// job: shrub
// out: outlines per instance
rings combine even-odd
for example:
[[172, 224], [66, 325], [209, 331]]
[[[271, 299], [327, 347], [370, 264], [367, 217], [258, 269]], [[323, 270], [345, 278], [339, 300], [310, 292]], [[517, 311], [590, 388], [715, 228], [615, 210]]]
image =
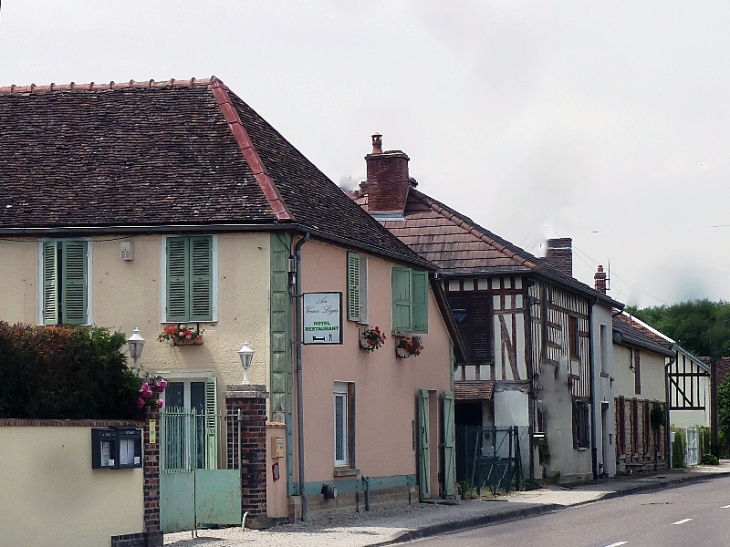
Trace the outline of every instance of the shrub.
[[672, 444], [672, 463], [674, 468], [681, 468], [685, 467], [685, 453], [686, 443], [684, 438], [684, 434], [682, 430], [676, 430], [674, 440]]
[[719, 459], [715, 456], [710, 453], [706, 453], [702, 455], [702, 464], [709, 465], [719, 465]]
[[127, 360], [122, 350], [127, 338], [121, 333], [113, 333], [101, 328], [39, 327], [0, 322], [0, 417], [35, 419], [130, 419], [143, 417], [134, 405], [142, 382], [127, 366]]

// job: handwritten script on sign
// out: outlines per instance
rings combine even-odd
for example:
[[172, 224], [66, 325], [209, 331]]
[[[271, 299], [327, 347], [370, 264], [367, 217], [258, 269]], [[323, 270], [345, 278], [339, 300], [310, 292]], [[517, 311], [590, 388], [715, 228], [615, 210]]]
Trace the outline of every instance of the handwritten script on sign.
[[305, 293], [303, 306], [304, 344], [342, 344], [341, 329], [341, 303], [342, 297], [341, 293]]

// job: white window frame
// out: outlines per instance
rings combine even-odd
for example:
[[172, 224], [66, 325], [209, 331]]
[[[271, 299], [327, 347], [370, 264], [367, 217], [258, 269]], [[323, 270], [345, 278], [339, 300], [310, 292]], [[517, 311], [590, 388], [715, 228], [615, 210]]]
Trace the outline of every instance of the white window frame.
[[44, 310], [44, 296], [43, 292], [44, 286], [44, 267], [43, 254], [44, 244], [48, 242], [65, 240], [72, 241], [84, 241], [87, 245], [86, 264], [87, 272], [86, 289], [87, 303], [86, 316], [87, 320], [84, 326], [93, 325], [93, 319], [92, 313], [93, 305], [93, 300], [92, 281], [93, 277], [92, 264], [92, 238], [80, 237], [78, 238], [49, 238], [39, 239], [38, 244], [38, 308], [37, 325], [44, 325], [43, 308]]
[[211, 267], [211, 309], [212, 319], [209, 321], [196, 321], [196, 323], [203, 323], [210, 324], [218, 321], [218, 269], [219, 255], [218, 234], [192, 234], [182, 234], [168, 235], [161, 237], [160, 259], [160, 311], [161, 323], [170, 323], [167, 317], [167, 239], [187, 236], [206, 235], [210, 235], [211, 241], [212, 262]]
[[[348, 383], [344, 382], [334, 382], [333, 391], [333, 454], [335, 467], [349, 467], [351, 460], [349, 452], [349, 437], [348, 424], [350, 419], [349, 402]], [[340, 438], [343, 443], [342, 450], [344, 458], [338, 458], [338, 448], [337, 444], [338, 434], [337, 411], [338, 400], [342, 401], [343, 416], [341, 425]]]

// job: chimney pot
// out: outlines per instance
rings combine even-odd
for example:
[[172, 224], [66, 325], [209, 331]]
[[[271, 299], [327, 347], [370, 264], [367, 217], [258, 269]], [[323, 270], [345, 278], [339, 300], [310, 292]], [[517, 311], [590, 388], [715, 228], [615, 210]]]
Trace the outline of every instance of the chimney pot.
[[382, 135], [376, 132], [371, 136], [372, 142], [372, 154], [383, 154], [382, 145]]

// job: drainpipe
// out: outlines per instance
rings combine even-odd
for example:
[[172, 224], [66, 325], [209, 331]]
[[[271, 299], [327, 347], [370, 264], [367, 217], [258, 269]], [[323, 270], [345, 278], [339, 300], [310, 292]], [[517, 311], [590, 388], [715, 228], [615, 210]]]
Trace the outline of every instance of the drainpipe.
[[301, 247], [308, 241], [310, 236], [309, 232], [305, 232], [304, 236], [297, 242], [294, 252], [295, 282], [295, 292], [294, 296], [295, 306], [295, 321], [294, 338], [296, 366], [296, 391], [297, 401], [298, 475], [299, 495], [301, 500], [302, 516], [303, 521], [308, 521], [308, 499], [305, 492], [304, 440], [303, 399], [302, 354], [302, 302], [303, 298], [302, 287], [301, 258]]
[[595, 366], [595, 346], [593, 338], [594, 329], [593, 324], [594, 317], [593, 308], [599, 302], [597, 297], [595, 302], [591, 304], [589, 319], [589, 373], [591, 384], [590, 388], [591, 406], [591, 442], [592, 472], [594, 481], [598, 479], [598, 461], [596, 441], [597, 437], [596, 432], [597, 425], [596, 408], [596, 389]]
[[[670, 423], [671, 425], [670, 416], [670, 396], [669, 373], [669, 368], [675, 361], [675, 357], [668, 357], [669, 361], [665, 366], [665, 416], [666, 421], [665, 426], [666, 448], [666, 453], [667, 469], [672, 470], [671, 454], [672, 454], [670, 441], [671, 441]], [[677, 351], [675, 347], [675, 352]]]

